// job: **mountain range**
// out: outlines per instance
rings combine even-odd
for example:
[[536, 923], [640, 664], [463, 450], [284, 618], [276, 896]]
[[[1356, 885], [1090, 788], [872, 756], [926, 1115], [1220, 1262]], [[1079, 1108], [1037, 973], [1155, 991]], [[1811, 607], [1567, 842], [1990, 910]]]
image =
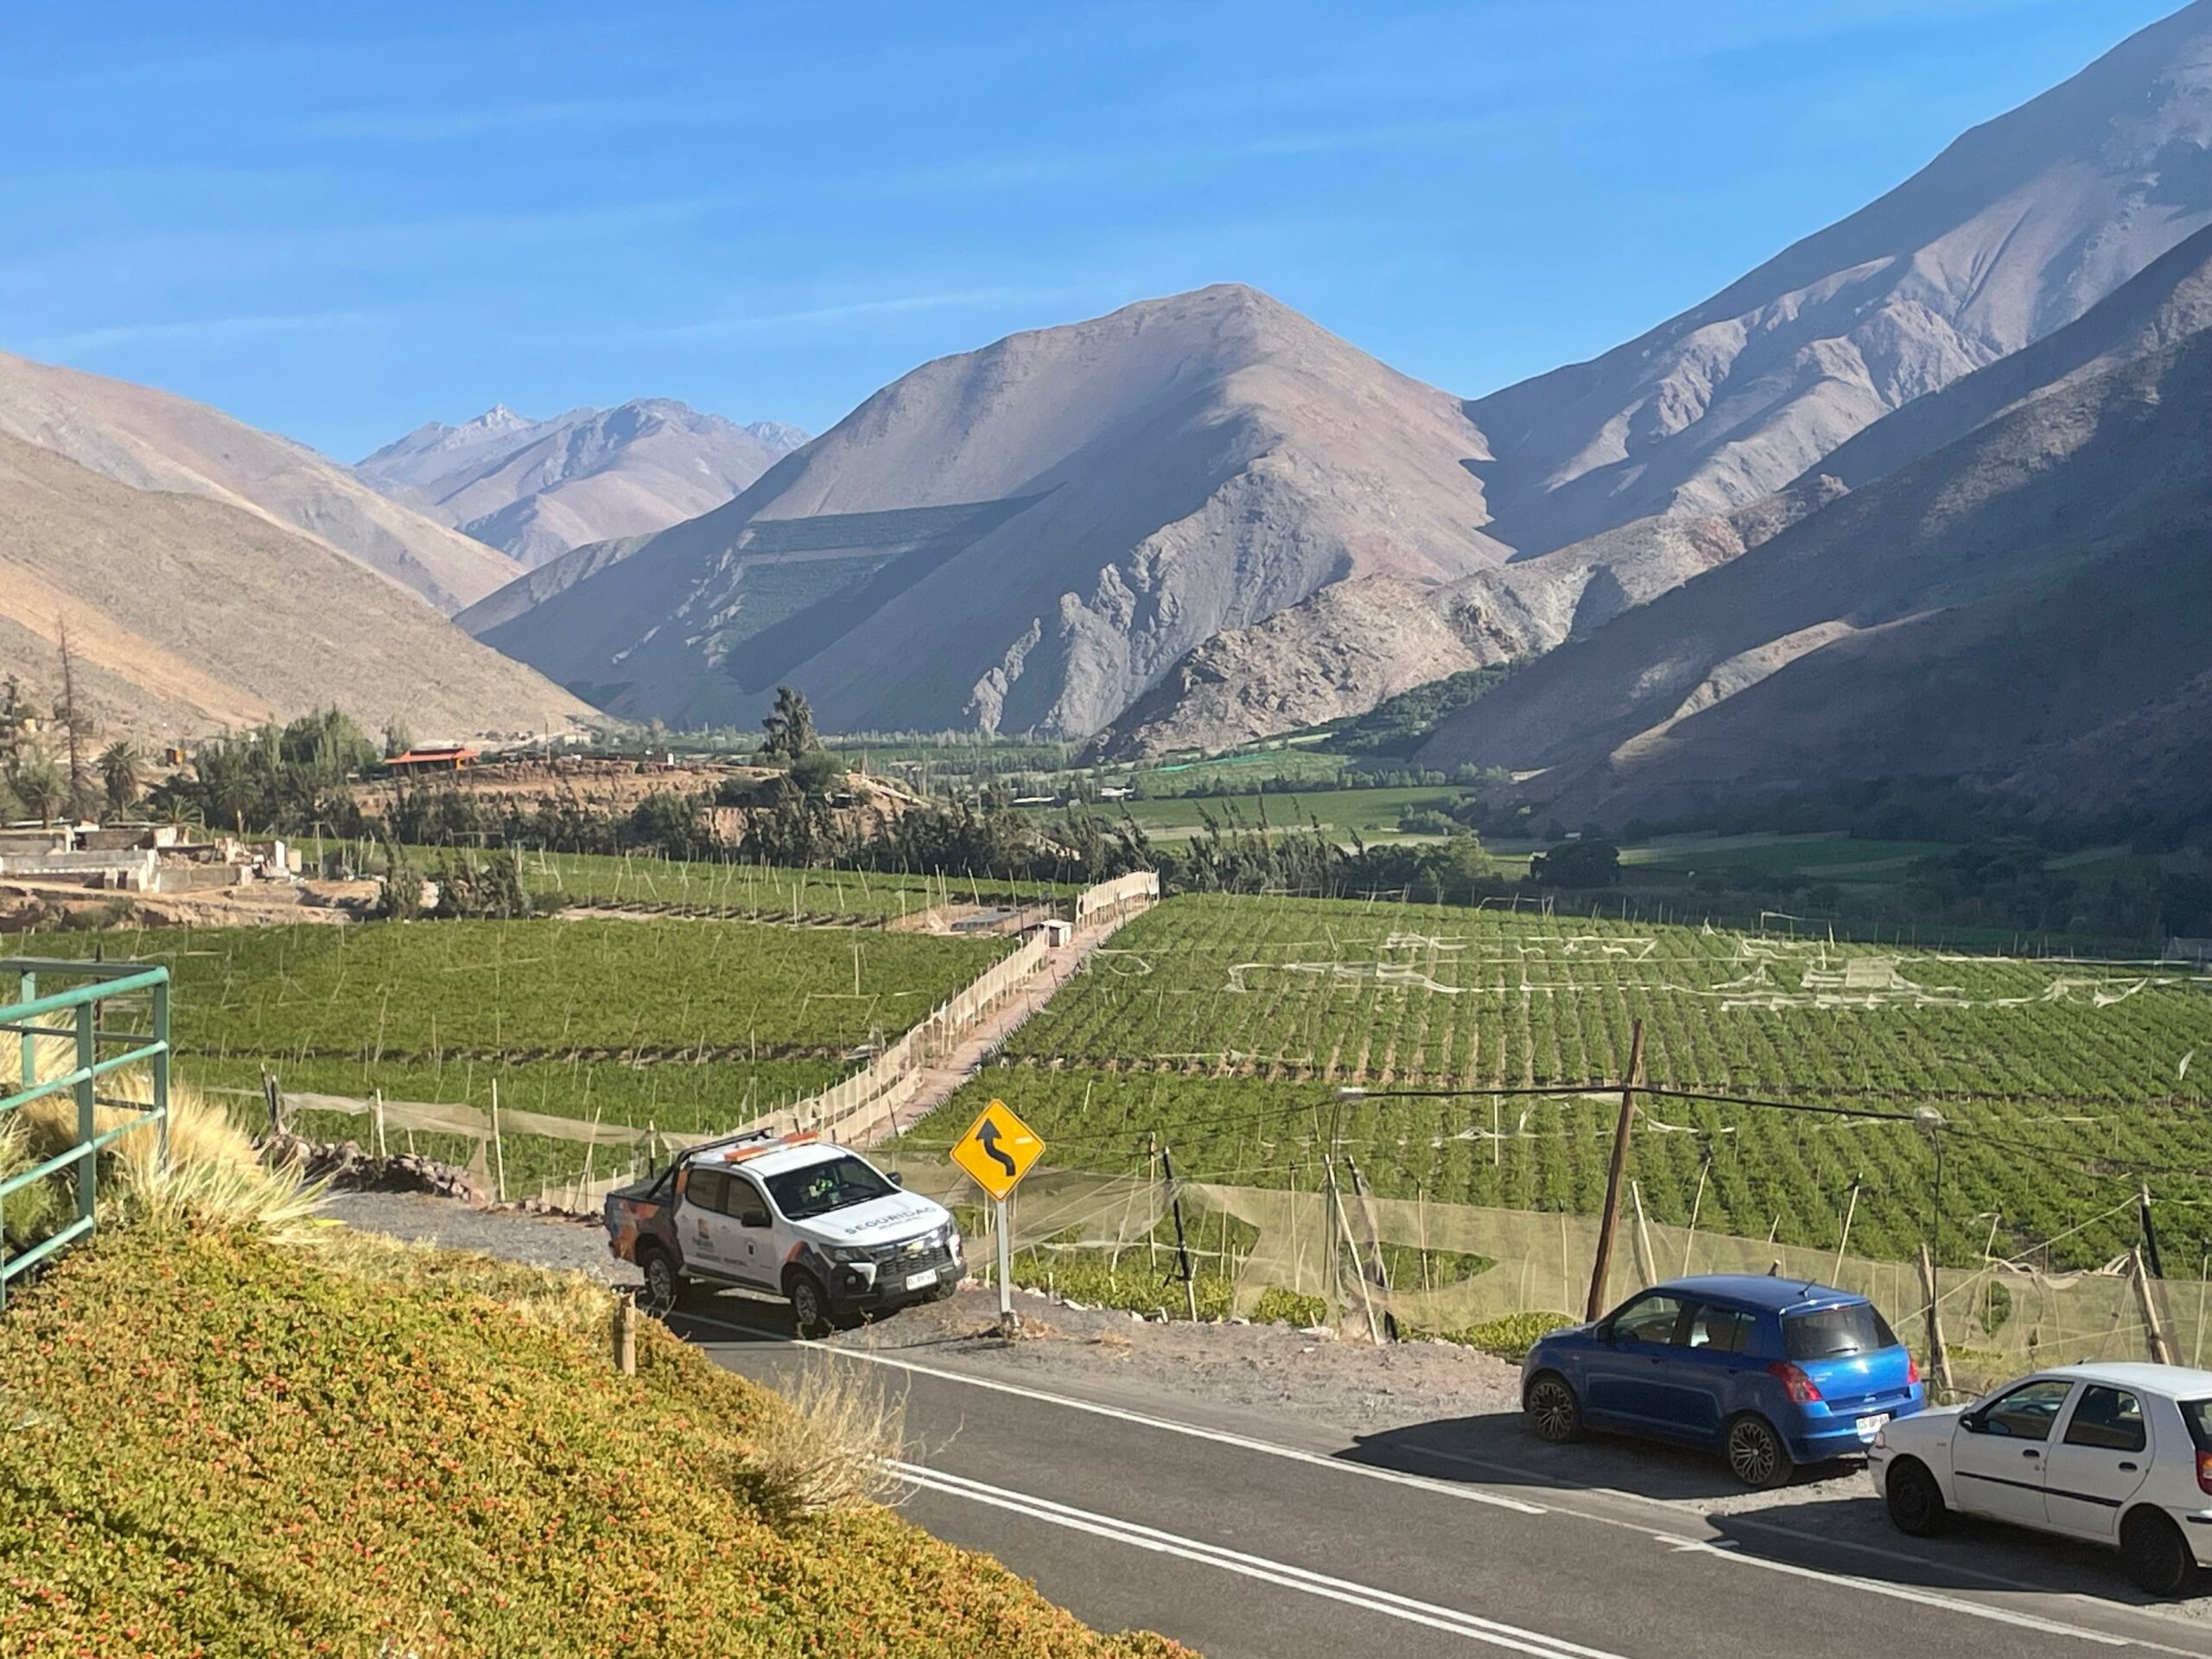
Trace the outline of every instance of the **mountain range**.
[[1508, 766], [1556, 814], [1616, 823], [1630, 815], [1669, 817], [1758, 795], [1895, 775], [1963, 776], [2041, 805], [2079, 813], [2129, 805], [2163, 812], [2203, 804], [2212, 777], [2212, 671], [2205, 651], [2212, 584], [2212, 229], [2170, 252], [2071, 326], [1870, 428], [1821, 462], [1827, 502], [1734, 560], [1559, 648], [1447, 720], [1417, 757], [1421, 764]]
[[200, 490], [136, 488], [57, 452], [0, 432], [0, 662], [37, 702], [48, 703], [60, 693], [58, 634], [66, 625], [73, 652], [79, 707], [105, 732], [149, 740], [187, 739], [335, 703], [372, 732], [396, 718], [423, 735], [461, 739], [486, 731], [554, 731], [591, 713], [574, 696], [471, 639], [404, 588], [326, 541], [283, 524], [270, 512]]
[[1695, 586], [1849, 490], [1876, 454], [1871, 436], [1839, 473], [1824, 463], [1859, 435], [1878, 429], [1888, 469], [1939, 444], [1937, 433], [1890, 419], [2068, 327], [2212, 219], [2212, 0], [2197, 0], [2043, 96], [1964, 136], [1914, 177], [1858, 213], [1787, 250], [1700, 305], [1602, 357], [1467, 401], [1409, 381], [1253, 290], [1227, 287], [1168, 298], [927, 365], [880, 392], [822, 439], [782, 461], [728, 505], [653, 536], [585, 546], [470, 609], [463, 626], [621, 714], [680, 721], [749, 720], [776, 681], [793, 680], [838, 727], [965, 728], [1096, 738], [1093, 753], [1126, 757], [1228, 745], [1360, 711], [1423, 680], [1590, 639], [1685, 584]]
[[807, 442], [806, 433], [773, 422], [742, 425], [668, 399], [642, 399], [607, 409], [579, 409], [550, 420], [533, 421], [499, 404], [458, 427], [430, 422], [357, 462], [354, 471], [375, 489], [534, 568], [584, 543], [648, 534], [718, 507], [757, 479], [777, 458]]
[[482, 638], [617, 714], [683, 724], [749, 722], [783, 680], [802, 686], [830, 729], [957, 728], [1086, 735], [1104, 727], [1203, 640], [1274, 613], [1332, 582], [1379, 575], [1433, 585], [1497, 564], [1510, 550], [1484, 532], [1484, 443], [1458, 398], [1395, 372], [1255, 289], [1230, 285], [1141, 303], [1084, 323], [1014, 335], [980, 351], [932, 361], [894, 382], [714, 512], [629, 544], [582, 548], [461, 618]]
[[448, 613], [486, 595], [520, 574], [521, 566], [504, 554], [388, 500], [345, 467], [292, 441], [263, 432], [200, 404], [147, 387], [0, 354], [0, 433], [56, 453], [136, 489], [205, 496], [321, 542]]
[[[405, 628], [426, 686], [491, 661], [432, 611], [535, 671], [483, 695], [503, 710], [550, 697], [676, 725], [751, 723], [783, 682], [806, 691], [824, 728], [1039, 732], [1121, 759], [1238, 743], [1355, 713], [1431, 678], [1515, 658], [1528, 664], [1433, 734], [1424, 764], [1503, 766], [1565, 816], [1661, 815], [1809, 783], [1910, 772], [1966, 776], [2042, 806], [2206, 793], [2212, 673], [2192, 659], [2188, 623], [2202, 596], [2205, 363], [2212, 232], [2212, 0], [2196, 0], [2039, 98], [1967, 134], [1890, 194], [1613, 352], [1472, 399], [1410, 379], [1250, 287], [1216, 285], [928, 362], [880, 390], [818, 438], [648, 400], [534, 422], [499, 407], [458, 428], [431, 423], [350, 468], [169, 395], [0, 357], [0, 431], [132, 489], [143, 501], [92, 489], [108, 534], [150, 563], [172, 556], [177, 493], [199, 496], [286, 539], [221, 536], [261, 567], [236, 578], [242, 594], [282, 574], [341, 568], [416, 614]], [[0, 483], [46, 516], [90, 486], [12, 451]], [[114, 601], [117, 628], [188, 659], [204, 644], [194, 631]], [[181, 719], [260, 697], [232, 665], [222, 696], [140, 688]], [[385, 672], [323, 642], [324, 683]], [[50, 558], [38, 579], [108, 601]], [[4, 613], [33, 633], [49, 592]]]

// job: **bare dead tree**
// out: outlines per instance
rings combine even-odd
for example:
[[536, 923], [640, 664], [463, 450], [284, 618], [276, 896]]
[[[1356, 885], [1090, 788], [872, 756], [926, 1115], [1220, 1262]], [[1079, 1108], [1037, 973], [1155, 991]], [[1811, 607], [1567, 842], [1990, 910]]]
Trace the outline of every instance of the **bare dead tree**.
[[93, 798], [85, 753], [86, 723], [79, 712], [74, 690], [73, 659], [65, 617], [57, 617], [57, 632], [62, 683], [61, 704], [59, 711], [66, 743], [68, 811], [84, 817], [86, 804]]

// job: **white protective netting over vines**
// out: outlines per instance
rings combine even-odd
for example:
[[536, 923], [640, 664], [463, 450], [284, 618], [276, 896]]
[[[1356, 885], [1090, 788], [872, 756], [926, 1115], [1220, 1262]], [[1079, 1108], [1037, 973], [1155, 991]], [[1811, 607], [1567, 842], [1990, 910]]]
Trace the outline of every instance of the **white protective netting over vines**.
[[[1156, 1274], [1162, 1310], [1184, 1306], [1171, 1199], [1179, 1196], [1185, 1248], [1198, 1278], [1228, 1281], [1232, 1310], [1245, 1315], [1308, 1305], [1320, 1318], [1361, 1335], [1389, 1314], [1402, 1331], [1449, 1334], [1524, 1313], [1581, 1316], [1598, 1242], [1597, 1217], [1361, 1196], [1349, 1190], [1300, 1192], [1039, 1169], [1017, 1192], [1014, 1246], [1043, 1269], [1020, 1276], [1042, 1283], [1057, 1260], [1071, 1284], [1077, 1264]], [[2146, 1358], [2151, 1350], [2140, 1292], [2122, 1262], [2106, 1271], [2054, 1274], [1993, 1261], [1980, 1267], [1938, 1269], [1939, 1309], [1953, 1371], [1961, 1389], [1987, 1386], [2016, 1371], [2091, 1358]], [[1927, 1300], [1917, 1265], [1649, 1223], [1624, 1210], [1603, 1300], [1608, 1307], [1648, 1283], [1693, 1274], [1767, 1272], [1868, 1294], [1912, 1347], [1925, 1352]], [[2174, 1361], [2201, 1363], [2208, 1338], [2208, 1286], [2200, 1281], [2152, 1281], [2151, 1295]], [[988, 1224], [972, 1186], [937, 1156], [910, 1155], [885, 1160], [913, 1187], [957, 1207], [978, 1241]], [[988, 1262], [979, 1244], [970, 1260]]]

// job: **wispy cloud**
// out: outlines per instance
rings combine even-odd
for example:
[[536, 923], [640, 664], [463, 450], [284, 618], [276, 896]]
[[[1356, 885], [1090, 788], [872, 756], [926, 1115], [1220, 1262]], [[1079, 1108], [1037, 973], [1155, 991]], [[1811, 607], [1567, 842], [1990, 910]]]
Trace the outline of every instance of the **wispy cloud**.
[[761, 103], [683, 102], [657, 99], [584, 99], [535, 102], [491, 107], [407, 111], [340, 111], [301, 122], [294, 130], [301, 137], [392, 143], [437, 143], [506, 132], [522, 132], [561, 126], [696, 127], [769, 120], [781, 111], [764, 109]]
[[1017, 287], [998, 286], [935, 290], [874, 296], [788, 309], [734, 314], [630, 330], [626, 337], [643, 342], [666, 343], [751, 340], [879, 317], [964, 308], [993, 308], [1061, 302], [1078, 296], [1078, 290], [1065, 287]]
[[248, 340], [367, 327], [384, 321], [382, 314], [367, 311], [339, 310], [289, 315], [249, 315], [184, 320], [114, 323], [43, 336], [23, 342], [23, 348], [34, 355], [71, 357], [95, 355], [110, 350], [151, 346], [205, 346], [233, 344]]

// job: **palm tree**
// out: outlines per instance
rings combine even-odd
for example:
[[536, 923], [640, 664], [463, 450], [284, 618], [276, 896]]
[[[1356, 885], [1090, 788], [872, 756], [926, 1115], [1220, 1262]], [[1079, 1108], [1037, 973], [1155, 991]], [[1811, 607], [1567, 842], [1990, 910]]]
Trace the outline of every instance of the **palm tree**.
[[17, 766], [10, 780], [13, 792], [28, 811], [38, 815], [43, 825], [50, 826], [68, 794], [67, 784], [53, 760], [42, 753], [27, 753]]
[[126, 741], [118, 741], [109, 745], [98, 759], [97, 766], [101, 775], [111, 811], [118, 817], [137, 804], [143, 789], [143, 756]]

